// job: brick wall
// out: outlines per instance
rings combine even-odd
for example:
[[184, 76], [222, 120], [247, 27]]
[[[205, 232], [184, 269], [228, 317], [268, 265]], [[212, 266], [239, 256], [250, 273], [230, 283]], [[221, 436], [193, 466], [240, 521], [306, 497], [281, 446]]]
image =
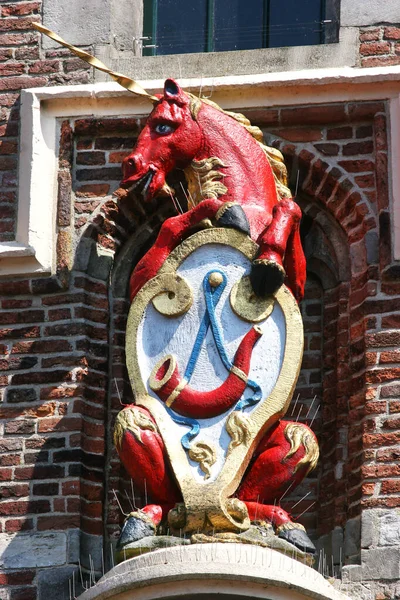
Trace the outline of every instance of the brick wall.
[[372, 67], [398, 65], [400, 64], [400, 25], [392, 25], [388, 26], [373, 26], [360, 29], [360, 34], [359, 38], [360, 42], [360, 59], [362, 67]]
[[24, 1], [11, 3], [1, 2], [0, 7], [0, 216], [0, 241], [9, 241], [14, 239], [18, 179], [19, 125], [19, 90], [34, 87], [90, 82], [90, 69], [86, 63], [75, 58], [69, 51], [62, 49], [43, 49], [40, 40], [41, 35], [32, 28], [31, 21], [40, 21], [40, 14], [42, 10], [42, 1]]

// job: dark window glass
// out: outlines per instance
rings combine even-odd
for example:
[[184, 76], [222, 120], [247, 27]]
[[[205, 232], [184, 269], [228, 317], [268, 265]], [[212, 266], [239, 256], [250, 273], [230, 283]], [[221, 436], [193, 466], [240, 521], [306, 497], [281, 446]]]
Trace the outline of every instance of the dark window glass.
[[321, 43], [322, 25], [323, 16], [321, 0], [279, 0], [270, 0], [269, 4], [268, 27], [268, 47], [312, 45]]
[[153, 30], [152, 41], [155, 33], [155, 42], [151, 41], [149, 45], [156, 43], [155, 54], [159, 55], [202, 52], [207, 51], [207, 0], [197, 0], [193, 2], [186, 0], [160, 0], [157, 2], [147, 2], [152, 5], [153, 17]]
[[338, 0], [195, 0], [144, 0], [144, 30], [143, 55], [158, 55], [203, 52], [241, 50], [271, 47], [313, 45], [337, 40], [338, 18]]
[[215, 0], [214, 15], [214, 45], [213, 50], [217, 51], [230, 50], [239, 50], [259, 48], [265, 47], [265, 19], [264, 0]]

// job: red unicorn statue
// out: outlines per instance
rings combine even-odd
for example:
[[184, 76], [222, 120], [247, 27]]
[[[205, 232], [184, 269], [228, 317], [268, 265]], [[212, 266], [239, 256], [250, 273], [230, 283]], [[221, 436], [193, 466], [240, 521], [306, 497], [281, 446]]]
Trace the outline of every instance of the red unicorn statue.
[[[154, 277], [171, 252], [195, 230], [213, 226], [235, 228], [249, 235], [259, 246], [259, 253], [252, 266], [251, 281], [254, 292], [259, 296], [271, 295], [285, 282], [299, 302], [303, 297], [305, 280], [305, 261], [299, 234], [301, 212], [286, 186], [286, 171], [281, 153], [262, 144], [262, 132], [241, 115], [224, 111], [214, 103], [183, 92], [173, 79], [165, 81], [164, 92], [149, 117], [133, 151], [124, 161], [122, 187], [140, 193], [146, 202], [161, 193], [167, 195], [173, 193], [166, 182], [167, 175], [176, 168], [183, 169], [188, 182], [189, 211], [165, 220], [154, 244], [137, 265], [131, 276], [130, 288], [132, 300], [145, 283]], [[279, 506], [279, 500], [289, 488], [294, 489], [317, 463], [318, 447], [313, 432], [304, 424], [278, 421], [265, 435], [259, 444], [235, 496], [246, 504], [251, 521], [265, 521], [272, 524], [279, 536], [308, 552], [314, 552], [315, 548], [300, 524], [292, 522], [289, 514]], [[163, 440], [150, 413], [143, 407], [132, 405], [121, 412], [117, 424], [116, 444], [121, 460], [138, 488], [155, 504], [146, 505], [142, 510], [156, 526], [183, 497], [172, 473]], [[128, 520], [120, 538], [120, 546], [139, 538], [135, 527], [130, 526]], [[176, 410], [187, 416], [199, 415], [194, 402], [182, 400]], [[208, 416], [221, 413], [230, 406], [220, 407], [216, 398], [213, 406], [207, 403]], [[171, 390], [167, 390], [158, 394], [166, 400]], [[133, 421], [141, 435], [134, 435], [132, 427]]]
[[166, 183], [166, 177], [174, 168], [183, 169], [187, 178], [190, 209], [187, 213], [166, 220], [154, 245], [136, 267], [131, 279], [131, 297], [135, 295], [145, 282], [155, 275], [171, 251], [201, 223], [232, 227], [243, 231], [259, 244], [260, 252], [253, 265], [251, 280], [254, 291], [261, 297], [275, 292], [285, 280], [298, 302], [303, 298], [306, 274], [304, 253], [301, 244], [299, 230], [301, 211], [286, 186], [286, 170], [280, 152], [262, 144], [262, 132], [242, 115], [226, 112], [214, 103], [183, 92], [173, 79], [165, 81], [164, 94], [150, 115], [133, 152], [124, 160], [122, 187], [139, 190], [146, 202], [161, 192], [173, 194]]

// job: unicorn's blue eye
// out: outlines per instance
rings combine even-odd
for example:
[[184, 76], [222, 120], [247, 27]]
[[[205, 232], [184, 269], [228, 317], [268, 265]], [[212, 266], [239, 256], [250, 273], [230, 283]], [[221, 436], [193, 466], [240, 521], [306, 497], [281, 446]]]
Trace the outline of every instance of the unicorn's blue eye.
[[166, 135], [174, 131], [174, 127], [170, 125], [160, 123], [158, 124], [157, 124], [154, 130], [155, 130], [155, 132], [161, 135]]

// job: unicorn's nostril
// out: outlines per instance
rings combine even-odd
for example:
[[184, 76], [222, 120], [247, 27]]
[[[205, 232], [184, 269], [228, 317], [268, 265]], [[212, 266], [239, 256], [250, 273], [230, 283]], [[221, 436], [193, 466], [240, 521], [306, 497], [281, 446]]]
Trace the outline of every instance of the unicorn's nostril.
[[135, 163], [133, 159], [131, 158], [130, 157], [127, 161], [127, 163], [130, 167], [134, 167], [135, 165]]

